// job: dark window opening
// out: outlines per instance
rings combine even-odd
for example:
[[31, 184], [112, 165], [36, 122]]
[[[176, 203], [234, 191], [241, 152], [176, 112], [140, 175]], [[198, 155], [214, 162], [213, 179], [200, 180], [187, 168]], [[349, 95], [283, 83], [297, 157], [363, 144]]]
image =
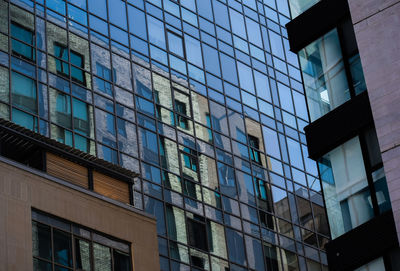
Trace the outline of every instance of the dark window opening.
[[187, 115], [187, 111], [186, 104], [180, 101], [176, 100], [175, 101], [175, 107], [178, 114], [176, 116], [176, 120], [177, 124], [179, 127], [187, 130], [189, 128]]
[[189, 239], [189, 245], [190, 245], [196, 248], [206, 251], [208, 251], [207, 239], [206, 234], [206, 226], [204, 220], [204, 218], [194, 215], [195, 219], [187, 218], [187, 222]]
[[33, 266], [33, 270], [53, 270], [52, 265], [57, 270], [98, 270], [121, 271], [132, 271], [129, 245], [115, 239], [95, 232], [91, 230], [32, 209], [32, 234]]
[[261, 161], [261, 157], [259, 149], [259, 139], [256, 137], [249, 135], [248, 136], [249, 140], [250, 152], [250, 157], [253, 162], [260, 164], [262, 164]]

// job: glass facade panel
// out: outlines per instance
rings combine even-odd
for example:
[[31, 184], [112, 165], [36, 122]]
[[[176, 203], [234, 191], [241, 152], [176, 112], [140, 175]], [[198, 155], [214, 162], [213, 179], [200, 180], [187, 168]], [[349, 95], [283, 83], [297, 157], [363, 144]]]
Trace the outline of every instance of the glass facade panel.
[[336, 30], [333, 30], [326, 34], [303, 49], [298, 53], [300, 60], [306, 94], [307, 98], [310, 117], [312, 122], [345, 102], [350, 99], [350, 93], [347, 79], [344, 67], [343, 59], [338, 35]]
[[289, 0], [290, 8], [292, 19], [303, 13], [305, 11], [320, 1], [322, 0]]
[[[299, 219], [298, 211], [309, 217], [310, 211], [323, 209], [321, 201], [316, 207], [304, 198], [306, 210], [299, 208], [295, 194], [316, 193], [316, 199], [321, 197], [315, 164], [307, 159], [303, 127], [308, 124], [298, 60], [289, 51], [284, 25], [289, 19], [287, 0], [272, 1], [168, 0], [127, 1], [113, 0], [30, 1], [35, 5], [28, 8], [29, 1], [0, 1], [0, 116], [75, 148], [138, 172], [140, 176], [132, 189], [135, 206], [157, 217], [157, 234], [165, 240], [160, 259], [164, 270], [254, 270], [290, 268], [294, 258], [283, 253], [292, 243], [293, 229], [306, 226], [310, 237], [323, 234], [323, 220], [311, 230], [310, 221]], [[88, 239], [73, 239], [58, 251], [67, 251], [71, 246], [73, 253], [68, 257], [61, 253], [57, 269], [67, 268], [70, 258], [82, 269], [112, 268], [112, 259], [121, 259], [118, 269], [126, 270], [125, 253], [115, 253], [101, 243], [89, 244], [91, 257], [88, 262]], [[35, 256], [34, 265], [45, 270], [54, 268], [45, 257], [55, 258], [51, 249], [51, 256]], [[309, 239], [297, 241], [310, 245], [319, 253], [323, 253], [323, 247]], [[309, 188], [305, 178], [296, 180], [294, 169], [311, 180]], [[197, 232], [201, 233], [202, 239], [191, 235]], [[358, 61], [353, 64], [356, 76]]]
[[329, 220], [332, 238], [335, 238], [366, 222], [374, 216], [370, 192], [368, 185], [359, 139], [355, 137], [330, 152], [319, 161], [319, 165], [325, 197], [326, 206]]

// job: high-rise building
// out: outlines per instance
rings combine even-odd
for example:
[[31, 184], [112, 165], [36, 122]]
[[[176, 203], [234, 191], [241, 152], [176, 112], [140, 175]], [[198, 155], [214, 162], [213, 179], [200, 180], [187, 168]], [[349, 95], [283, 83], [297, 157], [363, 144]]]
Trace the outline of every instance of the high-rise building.
[[[309, 122], [298, 56], [290, 51], [285, 25], [290, 21], [289, 6], [286, 0], [38, 0], [0, 0], [0, 114], [2, 118], [43, 136], [42, 140], [53, 140], [92, 155], [98, 158], [119, 166], [118, 170], [128, 169], [139, 174], [133, 185], [129, 185], [129, 198], [117, 196], [104, 190], [96, 190], [96, 181], [91, 164], [88, 165], [90, 192], [119, 200], [156, 217], [160, 270], [258, 270], [290, 270], [313, 271], [328, 270], [325, 248], [330, 236], [316, 163], [309, 158], [304, 128]], [[75, 221], [74, 215], [54, 214], [72, 225], [78, 223], [95, 231], [93, 223]], [[20, 156], [12, 157], [19, 149], [10, 148], [2, 153], [21, 162]], [[141, 232], [127, 224], [117, 228], [125, 232]], [[37, 218], [41, 204], [31, 215], [35, 223], [42, 221]], [[26, 164], [40, 160], [32, 158]]]
[[329, 270], [336, 271], [377, 271], [400, 270], [399, 228], [400, 230], [399, 195], [400, 182], [399, 177], [399, 130], [398, 117], [400, 113], [399, 100], [399, 57], [400, 1], [316, 0], [290, 0], [293, 19], [287, 26], [291, 50], [298, 54], [300, 63], [309, 113], [311, 123], [305, 129], [310, 158], [318, 162], [324, 197], [332, 240], [326, 245]]

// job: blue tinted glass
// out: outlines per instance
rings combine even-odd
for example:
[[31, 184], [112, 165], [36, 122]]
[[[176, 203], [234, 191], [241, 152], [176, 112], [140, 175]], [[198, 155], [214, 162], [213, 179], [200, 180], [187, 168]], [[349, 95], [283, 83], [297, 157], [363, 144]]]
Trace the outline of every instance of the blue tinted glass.
[[269, 86], [268, 77], [265, 75], [255, 70], [254, 71], [254, 75], [255, 83], [257, 91], [257, 96], [262, 98], [266, 100], [267, 101], [271, 102], [271, 95]]
[[243, 173], [239, 171], [235, 171], [237, 172], [238, 187], [239, 193], [239, 198], [241, 201], [255, 206], [255, 197], [254, 199], [255, 194], [253, 184], [252, 178], [250, 175]]
[[260, 47], [262, 47], [262, 43], [261, 36], [260, 28], [259, 24], [252, 20], [246, 17], [246, 24], [248, 33], [249, 41], [259, 46]]
[[48, 8], [50, 8], [55, 11], [63, 15], [65, 15], [66, 11], [65, 5], [65, 1], [61, 0], [46, 0], [46, 4]]
[[280, 159], [281, 155], [280, 154], [279, 142], [278, 140], [277, 133], [273, 130], [266, 127], [263, 127], [264, 140], [267, 142], [269, 142], [265, 147], [268, 154], [279, 159]]
[[127, 29], [126, 16], [125, 2], [120, 0], [108, 0], [108, 4], [109, 18], [111, 22], [112, 23], [124, 29]]
[[168, 47], [169, 51], [178, 55], [182, 57], [184, 57], [182, 38], [183, 37], [181, 37], [170, 32], [167, 32], [168, 43]]
[[216, 23], [221, 26], [229, 30], [230, 28], [228, 13], [227, 8], [225, 5], [221, 3], [217, 0], [213, 0], [214, 13], [218, 15], [215, 18]]
[[154, 133], [149, 131], [142, 128], [140, 128], [139, 131], [139, 137], [140, 141], [139, 142], [139, 146], [141, 150], [142, 158], [147, 162], [153, 163], [155, 164], [159, 164], [158, 158], [159, 148], [158, 150], [157, 135]]
[[148, 29], [149, 33], [149, 41], [154, 44], [160, 47], [165, 49], [165, 39], [164, 26], [163, 22], [160, 21], [151, 16], [147, 16]]
[[187, 35], [185, 35], [185, 44], [186, 48], [187, 56], [188, 61], [198, 66], [202, 67], [203, 65], [201, 49], [199, 41]]
[[204, 60], [206, 70], [216, 75], [220, 76], [220, 68], [218, 54], [217, 50], [205, 44], [203, 44], [203, 51], [205, 56], [207, 56]]
[[238, 197], [237, 196], [237, 193], [236, 188], [234, 171], [232, 167], [226, 165], [219, 162], [218, 163], [218, 174], [221, 192], [222, 193], [234, 198]]
[[230, 8], [229, 11], [231, 19], [232, 30], [234, 34], [236, 34], [246, 39], [245, 23], [244, 22], [243, 15]]
[[89, 11], [94, 14], [98, 16], [103, 18], [107, 18], [107, 11], [106, 4], [106, 0], [88, 0], [89, 7]]
[[128, 33], [122, 30], [111, 25], [110, 28], [110, 30], [111, 38], [127, 46], [128, 46], [129, 42], [128, 41]]
[[128, 8], [129, 28], [130, 32], [144, 39], [147, 39], [146, 26], [146, 21], [144, 13], [140, 10], [129, 5], [128, 4]]
[[226, 228], [227, 239], [227, 243], [229, 255], [229, 258], [232, 262], [237, 263], [242, 265], [246, 265], [246, 260], [245, 255], [243, 238], [242, 234], [229, 228]]
[[92, 15], [90, 15], [90, 24], [91, 28], [99, 32], [104, 35], [108, 36], [108, 27], [106, 22]]
[[196, 0], [197, 4], [198, 11], [199, 15], [200, 15], [205, 18], [210, 19], [208, 20], [213, 21], [213, 16], [212, 11], [211, 4], [210, 0]]
[[68, 5], [68, 16], [69, 18], [78, 22], [86, 26], [87, 26], [87, 15], [84, 11], [69, 4]]
[[114, 150], [107, 147], [103, 145], [98, 145], [102, 147], [100, 147], [100, 151], [99, 155], [101, 158], [101, 155], [103, 159], [112, 163], [116, 164], [118, 163], [117, 152]]
[[237, 84], [237, 73], [236, 69], [235, 60], [232, 58], [224, 54], [220, 54], [222, 72], [224, 79], [234, 84]]
[[86, 0], [69, 0], [67, 1], [83, 9], [86, 9]]
[[140, 97], [136, 97], [136, 102], [138, 110], [146, 114], [150, 114], [150, 115], [154, 116], [154, 107], [153, 103], [146, 100]]
[[251, 68], [246, 65], [242, 64], [241, 62], [237, 62], [238, 66], [239, 76], [240, 84], [241, 88], [245, 89], [254, 94], [255, 94], [253, 76]]
[[271, 49], [273, 54], [281, 58], [281, 59], [285, 59], [283, 46], [282, 43], [282, 39], [279, 35], [272, 31], [268, 31], [271, 42]]

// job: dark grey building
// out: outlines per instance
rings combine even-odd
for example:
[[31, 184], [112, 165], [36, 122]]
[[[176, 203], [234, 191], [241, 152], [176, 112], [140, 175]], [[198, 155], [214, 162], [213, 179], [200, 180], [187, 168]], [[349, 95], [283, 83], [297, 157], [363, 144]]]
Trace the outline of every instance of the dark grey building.
[[327, 270], [325, 247], [330, 235], [326, 217], [316, 163], [309, 158], [304, 128], [309, 123], [298, 56], [290, 51], [285, 25], [290, 21], [289, 6], [286, 0], [124, 0], [12, 0], [0, 0], [0, 113], [1, 117], [50, 138], [141, 174], [131, 189], [130, 204], [156, 216], [161, 270], [289, 270], [314, 271]]

